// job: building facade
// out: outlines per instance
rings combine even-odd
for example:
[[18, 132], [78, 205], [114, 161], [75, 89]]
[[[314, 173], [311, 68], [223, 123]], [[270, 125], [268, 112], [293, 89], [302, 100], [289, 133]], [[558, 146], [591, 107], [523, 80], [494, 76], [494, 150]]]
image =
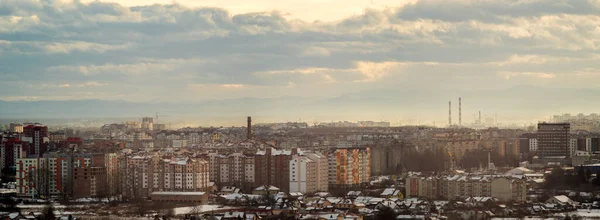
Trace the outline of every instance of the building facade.
[[128, 198], [147, 198], [154, 192], [161, 192], [165, 191], [176, 192], [183, 192], [204, 191], [208, 189], [209, 185], [209, 167], [207, 161], [197, 158], [172, 158], [168, 159], [157, 156], [135, 156], [126, 158], [126, 163], [121, 172], [124, 177], [121, 183], [123, 195]]
[[289, 166], [290, 170], [289, 175], [289, 192], [313, 193], [317, 191], [317, 166], [315, 161], [305, 156], [294, 155], [289, 162]]
[[338, 148], [329, 153], [328, 157], [329, 163], [329, 183], [330, 187], [343, 187], [356, 186], [370, 182], [370, 161], [371, 157], [370, 152], [370, 147], [358, 148]]
[[250, 156], [238, 152], [227, 155], [224, 155], [216, 153], [210, 153], [208, 154], [210, 181], [215, 183], [218, 187], [227, 186], [234, 186], [245, 190], [249, 190], [255, 187], [255, 163], [254, 156], [250, 155]]
[[526, 197], [527, 189], [525, 180], [506, 176], [482, 175], [464, 175], [442, 176], [422, 176], [414, 175], [406, 178], [406, 194], [410, 197], [424, 197], [430, 199], [445, 199], [449, 200], [458, 199], [464, 199], [470, 197], [493, 197], [505, 202], [511, 201], [516, 202], [522, 202], [526, 201]]
[[570, 130], [570, 123], [539, 123], [537, 133], [539, 151], [539, 155], [542, 157], [566, 156], [567, 158], [569, 155], [569, 148]]

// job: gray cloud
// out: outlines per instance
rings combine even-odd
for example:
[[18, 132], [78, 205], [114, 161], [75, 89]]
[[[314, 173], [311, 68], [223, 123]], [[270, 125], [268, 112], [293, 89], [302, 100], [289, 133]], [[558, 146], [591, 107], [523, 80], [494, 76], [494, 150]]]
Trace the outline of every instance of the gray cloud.
[[[384, 88], [393, 90], [400, 86], [444, 90], [468, 87], [482, 90], [488, 87], [501, 88], [523, 85], [558, 87], [563, 85], [593, 87], [592, 81], [598, 80], [596, 54], [600, 44], [600, 12], [597, 1], [421, 1], [401, 7], [382, 10], [368, 9], [361, 15], [343, 18], [336, 22], [309, 22], [289, 19], [279, 12], [262, 12], [233, 15], [223, 8], [189, 8], [178, 4], [131, 7], [99, 2], [85, 4], [77, 1], [67, 4], [60, 1], [7, 0], [0, 3], [0, 74], [2, 100], [17, 97], [68, 98], [76, 99], [85, 98], [141, 100], [167, 100], [180, 99], [191, 90], [204, 92], [203, 99], [233, 98], [243, 96], [297, 95], [320, 96]], [[87, 82], [98, 82], [98, 86], [54, 87], [41, 85], [83, 85]], [[587, 80], [575, 80], [574, 74]], [[225, 89], [223, 93], [207, 91]], [[128, 96], [114, 96], [120, 93]]]

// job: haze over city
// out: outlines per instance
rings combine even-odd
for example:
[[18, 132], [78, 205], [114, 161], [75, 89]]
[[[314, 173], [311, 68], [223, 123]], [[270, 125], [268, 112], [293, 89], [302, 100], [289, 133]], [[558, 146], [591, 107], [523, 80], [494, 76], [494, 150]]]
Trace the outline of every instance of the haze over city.
[[397, 124], [447, 125], [447, 102], [463, 97], [463, 116], [467, 124], [475, 121], [478, 110], [504, 124], [523, 124], [534, 123], [560, 113], [593, 113], [599, 106], [598, 71], [600, 32], [599, 6], [597, 1], [358, 1], [236, 1], [109, 1], [5, 0], [0, 3], [0, 23], [0, 94], [2, 118], [130, 117], [161, 112], [172, 115], [172, 119], [187, 120], [199, 125], [243, 125], [232, 120], [254, 114], [267, 122], [281, 121], [384, 120]]

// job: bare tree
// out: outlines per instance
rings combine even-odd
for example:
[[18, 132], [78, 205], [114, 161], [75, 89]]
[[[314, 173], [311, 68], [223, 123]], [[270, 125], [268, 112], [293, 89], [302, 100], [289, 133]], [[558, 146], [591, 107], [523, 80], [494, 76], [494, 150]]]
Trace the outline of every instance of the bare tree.
[[151, 209], [151, 204], [146, 200], [142, 198], [137, 198], [132, 201], [133, 208], [133, 212], [138, 215], [142, 217], [144, 217], [152, 208]]
[[55, 220], [56, 218], [55, 214], [54, 213], [54, 207], [50, 204], [49, 204], [45, 206], [42, 212], [41, 220]]
[[201, 213], [201, 209], [200, 207], [196, 205], [197, 206], [193, 206], [190, 210], [188, 214], [191, 216], [196, 217], [196, 218], [199, 217], [200, 213]]

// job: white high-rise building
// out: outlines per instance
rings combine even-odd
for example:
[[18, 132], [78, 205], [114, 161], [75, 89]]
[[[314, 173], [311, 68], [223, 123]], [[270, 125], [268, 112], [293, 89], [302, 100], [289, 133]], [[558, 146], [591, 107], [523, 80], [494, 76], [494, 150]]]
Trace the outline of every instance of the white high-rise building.
[[290, 171], [289, 173], [290, 183], [289, 191], [292, 192], [310, 193], [317, 192], [317, 184], [316, 177], [317, 175], [316, 162], [312, 160], [306, 156], [294, 155], [289, 162]]

